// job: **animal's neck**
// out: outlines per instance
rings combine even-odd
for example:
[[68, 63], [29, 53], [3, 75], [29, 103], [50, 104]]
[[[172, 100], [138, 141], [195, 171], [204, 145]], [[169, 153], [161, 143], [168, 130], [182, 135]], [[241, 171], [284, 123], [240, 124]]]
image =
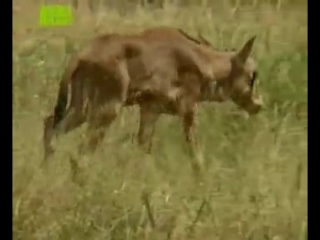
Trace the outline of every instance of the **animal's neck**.
[[206, 101], [211, 102], [223, 102], [228, 100], [229, 98], [225, 92], [223, 84], [222, 84], [215, 81], [213, 82], [207, 82], [207, 83], [202, 85], [201, 92], [201, 97], [200, 101], [202, 102]]

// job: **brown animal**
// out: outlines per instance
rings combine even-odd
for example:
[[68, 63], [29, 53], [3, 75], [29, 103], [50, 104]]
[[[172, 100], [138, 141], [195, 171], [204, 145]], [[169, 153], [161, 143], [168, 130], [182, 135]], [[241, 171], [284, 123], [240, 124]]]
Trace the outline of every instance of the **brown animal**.
[[90, 42], [89, 46], [72, 59], [67, 68], [60, 84], [59, 94], [54, 113], [46, 118], [44, 124], [45, 159], [52, 153], [51, 140], [53, 136], [68, 132], [79, 126], [87, 120], [88, 126], [89, 142], [81, 147], [88, 146], [93, 152], [104, 137], [105, 129], [117, 116], [121, 107], [137, 104], [140, 106], [140, 125], [138, 135], [138, 144], [143, 145], [148, 145], [150, 150], [152, 137], [157, 119], [163, 113], [177, 115], [182, 118], [187, 142], [193, 147], [195, 145], [194, 124], [197, 103], [203, 101], [223, 101], [231, 99], [239, 106], [251, 114], [255, 114], [261, 109], [262, 103], [255, 98], [252, 91], [256, 75], [256, 67], [253, 59], [249, 57], [255, 38], [250, 39], [239, 52], [224, 52], [215, 50], [205, 42], [194, 39], [181, 30], [166, 28], [155, 28], [136, 35], [125, 35], [111, 34], [95, 38]]
[[[222, 51], [214, 49], [210, 42], [204, 38], [201, 34], [198, 34], [198, 39], [192, 37], [180, 29], [164, 27], [158, 27], [145, 30], [142, 34], [143, 37], [151, 40], [155, 38], [162, 41], [180, 44], [185, 44], [206, 59], [204, 64], [208, 64], [210, 69], [213, 73], [214, 77], [214, 81], [206, 81], [201, 85], [199, 98], [195, 97], [199, 92], [199, 86], [193, 75], [189, 72], [182, 75], [185, 81], [189, 83], [190, 91], [186, 94], [193, 99], [197, 99], [198, 102], [207, 101], [213, 101], [222, 102], [230, 99], [240, 107], [245, 110], [250, 114], [255, 114], [259, 112], [262, 106], [262, 100], [253, 94], [255, 80], [258, 76], [256, 62], [249, 56], [251, 52], [255, 37], [251, 38], [238, 53], [234, 48], [232, 51]], [[151, 148], [151, 140], [154, 130], [156, 121], [160, 114], [164, 113], [172, 115], [180, 115], [181, 106], [177, 106], [177, 102], [160, 101], [148, 102], [154, 110], [148, 111], [144, 120], [142, 110], [140, 107], [140, 126], [138, 136], [138, 141], [141, 145], [148, 140], [149, 152]], [[195, 126], [195, 111], [197, 104], [191, 100], [192, 103], [187, 107], [189, 114], [183, 118], [185, 135], [187, 142], [191, 143], [191, 146], [195, 144], [194, 128]], [[145, 134], [148, 125], [150, 134]], [[190, 93], [193, 88], [198, 93]], [[146, 139], [142, 138], [146, 135]]]

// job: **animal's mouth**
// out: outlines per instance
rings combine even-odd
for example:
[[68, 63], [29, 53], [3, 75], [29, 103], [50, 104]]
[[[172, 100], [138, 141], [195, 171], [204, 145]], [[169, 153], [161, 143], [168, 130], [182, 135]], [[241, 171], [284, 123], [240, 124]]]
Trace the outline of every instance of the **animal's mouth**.
[[262, 108], [262, 105], [255, 105], [251, 107], [249, 111], [248, 109], [248, 113], [251, 115], [254, 115], [260, 112]]
[[258, 113], [262, 110], [264, 103], [263, 105], [263, 101], [260, 95], [258, 98], [253, 97], [252, 100], [252, 104], [250, 105], [248, 113], [251, 115], [253, 115]]
[[251, 95], [253, 94], [250, 94], [250, 96], [242, 96], [244, 97], [238, 96], [233, 98], [233, 100], [236, 104], [238, 107], [238, 109], [244, 110], [250, 114], [250, 115], [254, 115], [260, 112], [263, 107], [263, 101], [261, 96], [257, 97]]

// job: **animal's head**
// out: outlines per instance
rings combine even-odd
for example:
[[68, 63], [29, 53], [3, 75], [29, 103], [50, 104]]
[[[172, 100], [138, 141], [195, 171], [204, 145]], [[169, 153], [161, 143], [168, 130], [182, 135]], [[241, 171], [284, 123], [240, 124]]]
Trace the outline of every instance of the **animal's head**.
[[215, 101], [224, 101], [230, 98], [237, 106], [251, 114], [257, 114], [261, 109], [263, 104], [261, 98], [255, 95], [254, 91], [256, 79], [258, 75], [256, 62], [250, 56], [255, 39], [255, 37], [253, 37], [247, 41], [240, 51], [218, 52], [214, 52], [212, 55], [212, 65], [215, 78], [216, 78], [214, 83], [209, 84], [210, 100]]

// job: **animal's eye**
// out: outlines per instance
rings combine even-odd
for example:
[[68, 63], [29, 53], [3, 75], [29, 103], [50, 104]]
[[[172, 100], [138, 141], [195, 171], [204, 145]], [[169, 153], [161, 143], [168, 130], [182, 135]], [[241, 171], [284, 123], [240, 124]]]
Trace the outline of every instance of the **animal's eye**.
[[258, 72], [256, 71], [254, 71], [252, 77], [253, 82], [258, 76]]
[[252, 89], [254, 84], [254, 83], [258, 75], [257, 71], [254, 71], [250, 79], [249, 80], [249, 84]]

